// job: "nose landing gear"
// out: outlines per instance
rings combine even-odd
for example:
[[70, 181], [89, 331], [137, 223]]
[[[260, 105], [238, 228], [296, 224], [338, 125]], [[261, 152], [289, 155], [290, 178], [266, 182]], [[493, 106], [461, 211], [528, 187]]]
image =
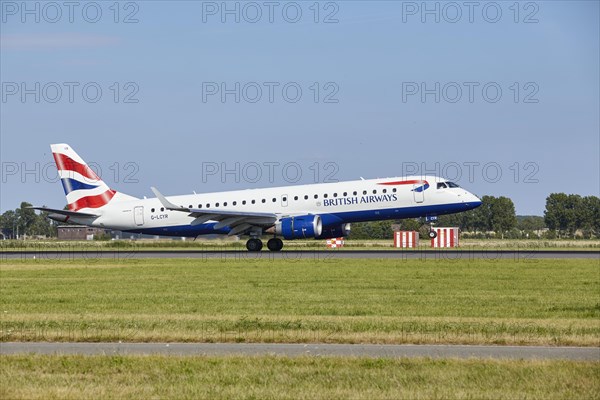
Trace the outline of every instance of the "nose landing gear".
[[437, 236], [437, 232], [432, 228], [436, 220], [437, 222], [438, 217], [436, 216], [429, 216], [429, 215], [425, 217], [425, 221], [429, 226], [428, 237], [431, 239], [435, 239]]

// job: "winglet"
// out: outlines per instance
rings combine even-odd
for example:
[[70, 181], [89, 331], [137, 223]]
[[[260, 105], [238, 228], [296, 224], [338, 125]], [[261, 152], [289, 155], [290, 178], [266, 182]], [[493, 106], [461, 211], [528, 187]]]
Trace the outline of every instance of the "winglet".
[[167, 209], [171, 210], [184, 211], [189, 211], [189, 208], [177, 206], [166, 199], [155, 187], [151, 187], [151, 189], [156, 196], [164, 207]]

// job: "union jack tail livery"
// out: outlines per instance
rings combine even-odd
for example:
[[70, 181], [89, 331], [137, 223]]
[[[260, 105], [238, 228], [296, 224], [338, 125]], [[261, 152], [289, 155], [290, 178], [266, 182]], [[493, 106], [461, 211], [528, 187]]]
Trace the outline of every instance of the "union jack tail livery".
[[78, 211], [82, 209], [95, 209], [103, 207], [111, 201], [117, 192], [109, 188], [101, 179], [70, 146], [66, 144], [53, 144], [51, 147], [53, 155], [67, 200], [69, 210], [74, 211]]
[[67, 200], [69, 210], [76, 212], [85, 209], [97, 209], [105, 206], [112, 201], [116, 202], [121, 201], [136, 200], [137, 198], [123, 194], [109, 188], [101, 179], [73, 149], [67, 144], [52, 144], [51, 148], [56, 165]]

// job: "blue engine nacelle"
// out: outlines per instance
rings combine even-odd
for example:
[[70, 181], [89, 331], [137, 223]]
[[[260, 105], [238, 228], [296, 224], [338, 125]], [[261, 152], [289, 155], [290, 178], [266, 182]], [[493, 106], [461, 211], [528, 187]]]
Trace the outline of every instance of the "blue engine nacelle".
[[345, 224], [324, 227], [321, 235], [317, 236], [316, 239], [324, 239], [344, 237], [349, 236], [351, 228], [350, 223], [343, 223]]
[[322, 234], [322, 224], [321, 217], [317, 215], [306, 215], [302, 216], [298, 216], [282, 218], [275, 226], [275, 233], [281, 235], [284, 239], [291, 240], [295, 239], [316, 238]]

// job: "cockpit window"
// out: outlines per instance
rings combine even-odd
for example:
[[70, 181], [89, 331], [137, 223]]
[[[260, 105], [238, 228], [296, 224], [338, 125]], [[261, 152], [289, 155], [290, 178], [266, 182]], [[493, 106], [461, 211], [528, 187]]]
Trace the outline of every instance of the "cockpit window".
[[437, 183], [437, 189], [442, 189], [447, 188], [446, 184], [442, 182], [438, 182], [440, 183]]
[[449, 186], [447, 187], [454, 188], [459, 188], [460, 186], [455, 183], [448, 181], [445, 183]]

